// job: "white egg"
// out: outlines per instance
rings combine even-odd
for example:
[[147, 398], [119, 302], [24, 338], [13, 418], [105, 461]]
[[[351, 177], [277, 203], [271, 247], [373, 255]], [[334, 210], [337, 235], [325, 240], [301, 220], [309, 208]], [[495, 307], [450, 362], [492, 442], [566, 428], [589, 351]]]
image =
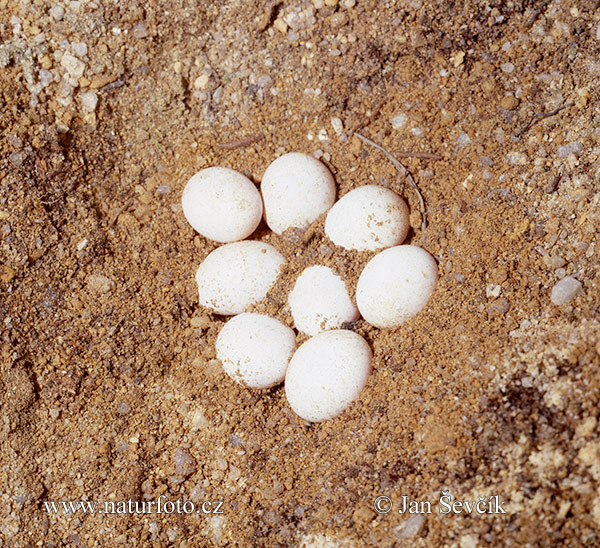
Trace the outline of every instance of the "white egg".
[[195, 174], [187, 183], [182, 193], [182, 204], [184, 215], [192, 227], [202, 235], [211, 240], [223, 243], [241, 240], [251, 235], [257, 227], [262, 216], [262, 200], [256, 186], [244, 175], [234, 170], [222, 167], [211, 167], [202, 170]]
[[353, 190], [345, 195], [332, 207], [327, 216], [325, 226], [325, 231], [330, 240], [341, 247], [363, 251], [380, 249], [401, 244], [405, 239], [409, 229], [409, 213], [407, 205], [403, 199], [391, 190], [377, 185], [366, 185]]
[[285, 390], [288, 401], [293, 410], [303, 419], [314, 422], [320, 422], [337, 416], [353, 402], [361, 393], [370, 375], [372, 354], [368, 344], [360, 335], [348, 330], [332, 330], [323, 332], [309, 340], [299, 347], [290, 361], [285, 378]]
[[289, 227], [305, 228], [333, 205], [335, 198], [335, 185], [333, 177], [326, 166], [311, 156], [300, 153], [288, 153], [278, 158], [269, 165], [263, 176], [260, 189], [263, 197], [265, 218], [268, 225], [276, 234], [281, 234]]
[[328, 267], [318, 265], [306, 268], [298, 278], [288, 298], [289, 304], [296, 328], [308, 335], [313, 336], [323, 331], [340, 327], [344, 322], [348, 322], [358, 319], [360, 313], [349, 297], [344, 281]]
[[296, 345], [295, 332], [276, 319], [264, 315], [252, 313], [243, 313], [229, 320], [221, 330], [216, 341], [216, 350], [218, 359], [222, 362], [224, 371], [236, 381], [252, 388], [267, 388], [275, 385], [283, 381], [288, 364]]
[[380, 328], [389, 328], [398, 326], [422, 310], [435, 289], [438, 278], [437, 264], [432, 256], [420, 247], [409, 245], [401, 245], [384, 250], [371, 259], [364, 268], [358, 280], [356, 296], [358, 308], [363, 318], [373, 325]]
[[258, 241], [243, 241], [228, 244], [218, 248], [209, 254], [199, 267], [196, 274], [196, 280], [198, 287], [200, 304], [209, 308], [218, 314], [227, 315], [233, 315], [246, 311], [249, 306], [262, 300], [275, 282], [285, 261], [283, 256], [272, 246]]

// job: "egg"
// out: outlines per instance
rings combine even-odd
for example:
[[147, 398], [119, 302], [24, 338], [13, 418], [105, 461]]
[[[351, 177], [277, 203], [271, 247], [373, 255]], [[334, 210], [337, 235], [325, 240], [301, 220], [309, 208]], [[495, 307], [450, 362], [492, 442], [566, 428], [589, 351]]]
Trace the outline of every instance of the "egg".
[[288, 153], [278, 158], [269, 165], [263, 176], [260, 188], [263, 198], [265, 219], [269, 227], [277, 234], [282, 234], [287, 228], [305, 228], [331, 207], [334, 203], [336, 190], [333, 177], [325, 165], [313, 157], [302, 153]]
[[244, 175], [234, 170], [222, 167], [210, 167], [197, 172], [187, 183], [182, 193], [182, 206], [185, 217], [193, 228], [202, 235], [211, 240], [222, 243], [232, 242], [244, 239], [252, 234], [260, 222], [263, 210], [261, 196], [255, 185]]
[[409, 229], [409, 212], [405, 201], [393, 191], [384, 187], [376, 185], [365, 185], [351, 191], [336, 202], [327, 215], [325, 226], [325, 233], [333, 243], [346, 249], [353, 249], [361, 251], [371, 251], [401, 244], [405, 239]]
[[358, 280], [356, 294], [357, 306], [363, 318], [374, 326], [381, 328], [391, 328], [396, 327], [415, 315], [425, 307], [436, 286], [438, 278], [437, 264], [432, 256], [422, 248], [411, 245], [402, 245], [389, 248], [380, 252], [367, 263]]
[[371, 371], [372, 354], [368, 344], [360, 335], [348, 330], [332, 330], [323, 332], [308, 340], [297, 349], [289, 363], [285, 378], [285, 391], [288, 402], [295, 413], [305, 420], [313, 422], [320, 422], [337, 416], [358, 398], [366, 383]]
[[296, 339], [294, 331], [276, 319], [268, 316], [252, 313], [242, 313], [229, 320], [220, 331], [216, 341], [216, 348], [217, 358], [221, 361], [224, 371], [237, 382], [252, 388], [267, 388], [275, 385], [283, 381], [288, 364], [296, 345]]
[[227, 244], [216, 249], [209, 254], [197, 269], [196, 277], [200, 304], [212, 310], [218, 314], [227, 315], [239, 314], [246, 311], [248, 307], [264, 299], [268, 291], [274, 284], [285, 261], [284, 257], [271, 245], [257, 241], [242, 241]]
[[305, 269], [296, 281], [293, 290], [289, 293], [288, 301], [296, 328], [306, 334], [313, 336], [323, 331], [340, 327], [344, 322], [348, 322], [358, 319], [360, 313], [349, 297], [344, 281], [328, 267], [317, 265]]

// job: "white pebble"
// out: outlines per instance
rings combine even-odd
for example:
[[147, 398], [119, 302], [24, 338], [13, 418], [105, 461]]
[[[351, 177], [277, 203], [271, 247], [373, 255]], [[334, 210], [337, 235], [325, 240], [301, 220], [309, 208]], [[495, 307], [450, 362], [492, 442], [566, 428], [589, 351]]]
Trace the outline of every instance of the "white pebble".
[[576, 141], [577, 142], [572, 142], [566, 145], [559, 146], [557, 150], [557, 155], [562, 158], [568, 157], [570, 154], [574, 154], [579, 157], [583, 151], [583, 146], [581, 143]]
[[211, 309], [218, 314], [231, 315], [242, 313], [250, 306], [262, 300], [275, 282], [285, 261], [283, 256], [271, 245], [256, 241], [242, 241], [228, 244], [218, 248], [209, 254], [199, 267], [196, 274], [196, 280], [198, 287], [200, 304]]
[[222, 167], [211, 167], [202, 170], [195, 174], [187, 183], [182, 193], [182, 205], [185, 217], [195, 230], [207, 238], [221, 243], [241, 240], [251, 235], [259, 224], [262, 214], [262, 203], [260, 194], [254, 184], [242, 174], [234, 170]]
[[49, 70], [42, 68], [39, 72], [39, 79], [40, 83], [43, 87], [47, 87], [53, 80], [53, 78], [54, 78], [52, 74]]
[[401, 129], [405, 126], [407, 121], [408, 121], [408, 117], [404, 114], [400, 114], [390, 120], [392, 127], [397, 130]]
[[331, 118], [331, 124], [335, 132], [338, 136], [342, 134], [343, 130], [343, 124], [342, 120], [338, 117], [335, 117]]
[[82, 105], [82, 109], [87, 112], [94, 112], [97, 106], [98, 101], [98, 97], [95, 91], [91, 90], [90, 91], [82, 92], [80, 95]]
[[77, 78], [81, 78], [83, 74], [85, 68], [85, 64], [80, 60], [76, 57], [65, 51], [61, 59], [61, 64], [68, 72], [72, 77]]
[[371, 370], [371, 362], [372, 354], [368, 344], [360, 335], [348, 330], [334, 330], [324, 332], [310, 339], [298, 348], [290, 361], [285, 378], [285, 390], [287, 399], [294, 412], [307, 421], [320, 422], [337, 416], [351, 404], [359, 396], [367, 381]]
[[438, 279], [437, 265], [432, 256], [420, 247], [409, 245], [402, 245], [383, 250], [367, 263], [358, 280], [356, 297], [358, 308], [363, 318], [373, 325], [380, 328], [391, 328], [400, 325], [423, 309], [434, 290]]
[[64, 13], [64, 8], [61, 6], [55, 4], [50, 8], [49, 12], [52, 17], [55, 21], [59, 21], [63, 19]]
[[340, 327], [344, 322], [348, 322], [358, 319], [359, 315], [358, 310], [352, 302], [348, 294], [345, 283], [328, 267], [317, 265], [305, 269], [299, 277], [289, 295], [288, 300], [296, 328], [306, 334], [313, 336], [323, 331]]
[[283, 381], [288, 364], [296, 345], [296, 340], [294, 332], [278, 320], [264, 315], [252, 313], [243, 313], [229, 320], [221, 330], [216, 341], [216, 350], [218, 359], [222, 362], [224, 371], [236, 381], [252, 388], [267, 388], [275, 385]]
[[325, 232], [332, 242], [347, 249], [355, 249], [361, 251], [381, 249], [401, 244], [404, 240], [409, 230], [409, 215], [408, 208], [404, 200], [391, 190], [377, 185], [365, 185], [354, 190], [345, 195], [332, 207], [327, 216], [325, 226]]
[[270, 164], [263, 177], [261, 185], [261, 192], [263, 196], [266, 222], [272, 230], [278, 234], [282, 234], [288, 228], [305, 228], [333, 205], [335, 198], [335, 185], [333, 177], [325, 165], [309, 155], [298, 153], [289, 153], [280, 157]]
[[84, 57], [88, 52], [88, 48], [86, 43], [82, 42], [72, 42], [71, 44], [71, 48], [73, 52], [73, 53], [79, 57]]
[[567, 303], [580, 294], [582, 290], [582, 286], [581, 282], [571, 276], [566, 276], [554, 285], [551, 292], [551, 302], [556, 305], [562, 305]]

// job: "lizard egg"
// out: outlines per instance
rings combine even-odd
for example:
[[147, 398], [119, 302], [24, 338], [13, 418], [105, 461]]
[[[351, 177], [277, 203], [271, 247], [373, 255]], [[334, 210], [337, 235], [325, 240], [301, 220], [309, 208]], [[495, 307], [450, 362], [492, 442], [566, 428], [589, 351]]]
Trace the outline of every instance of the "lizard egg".
[[285, 261], [283, 256], [271, 245], [257, 241], [242, 241], [228, 244], [216, 249], [209, 254], [199, 267], [196, 274], [200, 304], [211, 309], [218, 314], [231, 315], [242, 313], [250, 306], [262, 300], [275, 282]]
[[203, 236], [211, 240], [222, 243], [241, 240], [251, 235], [257, 227], [262, 216], [262, 203], [260, 194], [254, 184], [242, 174], [234, 170], [222, 167], [212, 167], [202, 170], [195, 174], [187, 183], [182, 193], [182, 204], [184, 215], [192, 227]]
[[400, 325], [423, 309], [434, 290], [438, 279], [437, 265], [433, 257], [426, 251], [419, 247], [411, 245], [401, 245], [384, 250], [371, 259], [364, 268], [358, 280], [356, 294], [357, 306], [363, 318], [373, 325], [380, 328], [390, 328]]
[[267, 388], [275, 385], [283, 381], [288, 364], [296, 345], [295, 332], [276, 319], [264, 315], [252, 313], [243, 313], [229, 320], [220, 331], [216, 341], [216, 350], [218, 359], [222, 362], [224, 371], [237, 382], [244, 384], [252, 388]]
[[311, 156], [300, 153], [288, 153], [278, 158], [269, 165], [263, 176], [261, 184], [261, 191], [263, 198], [265, 219], [269, 227], [277, 234], [281, 234], [289, 227], [305, 228], [333, 205], [335, 198], [335, 185], [333, 177], [325, 165]]
[[298, 278], [293, 289], [289, 294], [288, 301], [296, 328], [308, 335], [313, 336], [323, 331], [340, 327], [343, 323], [358, 319], [359, 315], [358, 310], [351, 301], [343, 280], [327, 267], [318, 265], [306, 268]]
[[359, 396], [367, 381], [371, 370], [372, 354], [368, 344], [360, 335], [348, 330], [333, 330], [323, 332], [310, 339], [300, 346], [291, 359], [285, 377], [285, 390], [287, 399], [294, 412], [307, 421], [320, 422], [337, 416]]
[[375, 185], [366, 185], [353, 190], [345, 195], [332, 207], [327, 216], [325, 226], [325, 232], [333, 243], [346, 249], [355, 249], [361, 251], [369, 251], [393, 246], [401, 244], [405, 239], [409, 229], [409, 215], [408, 208], [404, 200], [394, 192], [386, 188]]

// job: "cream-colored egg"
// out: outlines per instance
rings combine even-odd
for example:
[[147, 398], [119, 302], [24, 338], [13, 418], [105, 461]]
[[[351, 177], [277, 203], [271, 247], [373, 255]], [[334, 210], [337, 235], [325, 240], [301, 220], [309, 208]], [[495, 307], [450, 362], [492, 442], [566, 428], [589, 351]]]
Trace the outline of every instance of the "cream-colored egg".
[[262, 202], [260, 194], [254, 184], [242, 174], [234, 170], [222, 167], [211, 167], [202, 170], [195, 174], [187, 183], [182, 194], [182, 204], [184, 215], [192, 227], [202, 235], [209, 239], [223, 243], [241, 240], [251, 235], [257, 227], [262, 216]]
[[358, 308], [363, 318], [373, 325], [380, 328], [391, 328], [396, 327], [415, 315], [425, 307], [436, 286], [438, 278], [437, 264], [432, 256], [420, 247], [409, 245], [401, 245], [384, 250], [371, 259], [362, 271], [357, 284], [356, 298]]
[[260, 188], [263, 197], [265, 218], [268, 225], [276, 234], [281, 234], [288, 228], [305, 228], [333, 205], [336, 191], [333, 177], [325, 165], [311, 156], [301, 153], [288, 153], [278, 158], [269, 165], [263, 176]]
[[294, 411], [303, 419], [314, 422], [320, 422], [337, 416], [358, 398], [370, 375], [372, 354], [368, 344], [360, 335], [348, 330], [333, 330], [323, 332], [312, 338], [299, 347], [290, 361], [285, 378], [285, 389], [287, 400]]
[[325, 225], [325, 231], [330, 240], [341, 247], [363, 251], [380, 249], [401, 244], [405, 239], [409, 229], [409, 215], [408, 208], [404, 200], [390, 189], [375, 185], [366, 185], [353, 190], [337, 201], [328, 213]]
[[295, 332], [276, 319], [264, 315], [252, 313], [242, 313], [229, 320], [220, 331], [216, 341], [216, 351], [226, 373], [235, 380], [252, 388], [267, 388], [275, 385], [283, 381], [288, 364], [296, 345]]
[[231, 315], [242, 313], [250, 306], [264, 299], [268, 291], [274, 284], [285, 261], [283, 256], [272, 246], [258, 241], [243, 241], [228, 244], [218, 248], [209, 254], [199, 267], [196, 274], [200, 304], [209, 308], [218, 314]]
[[348, 322], [358, 319], [360, 313], [349, 297], [344, 281], [328, 267], [317, 265], [306, 268], [298, 278], [293, 289], [289, 294], [288, 301], [296, 328], [306, 334], [313, 336], [323, 331], [340, 327], [344, 322]]

